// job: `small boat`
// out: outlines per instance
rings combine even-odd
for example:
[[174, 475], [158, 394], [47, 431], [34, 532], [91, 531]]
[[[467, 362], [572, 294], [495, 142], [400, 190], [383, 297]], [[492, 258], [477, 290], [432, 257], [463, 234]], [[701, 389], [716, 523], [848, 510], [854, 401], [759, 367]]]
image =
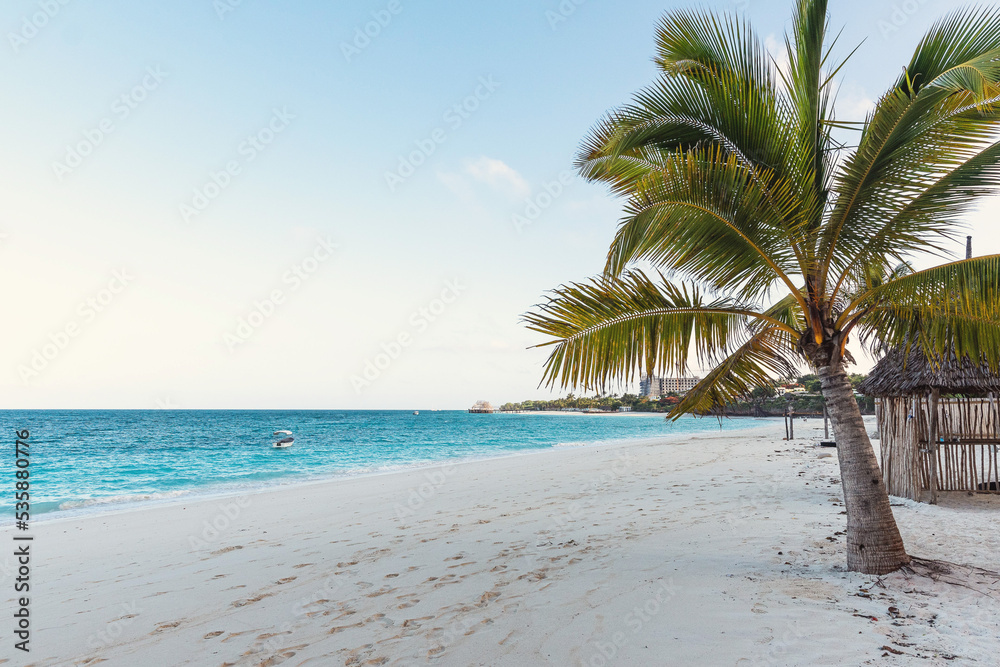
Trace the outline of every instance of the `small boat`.
[[419, 411], [414, 411], [413, 414], [415, 416], [419, 415], [420, 414]]
[[291, 447], [294, 441], [291, 431], [285, 430], [274, 431], [274, 436], [287, 436], [280, 439], [273, 443], [273, 448], [282, 449]]

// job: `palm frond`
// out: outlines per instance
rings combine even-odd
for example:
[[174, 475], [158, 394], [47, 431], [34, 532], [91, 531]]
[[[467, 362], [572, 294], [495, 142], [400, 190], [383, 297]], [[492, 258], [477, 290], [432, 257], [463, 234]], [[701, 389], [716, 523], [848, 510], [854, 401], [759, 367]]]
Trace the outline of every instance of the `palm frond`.
[[551, 337], [543, 346], [555, 346], [545, 366], [543, 384], [563, 387], [604, 388], [611, 380], [632, 381], [637, 373], [684, 373], [692, 355], [703, 365], [712, 364], [746, 341], [752, 333], [751, 323], [759, 322], [794, 335], [794, 330], [783, 322], [758, 311], [751, 306], [726, 297], [712, 297], [695, 285], [673, 284], [663, 278], [656, 283], [640, 271], [631, 271], [621, 278], [569, 284], [554, 291], [547, 302], [538, 306], [524, 318], [528, 328]]
[[676, 154], [660, 171], [650, 174], [637, 186], [609, 253], [606, 274], [619, 276], [630, 264], [645, 259], [666, 270], [682, 272], [716, 288], [726, 287], [736, 296], [766, 293], [774, 283], [781, 281], [794, 292], [790, 276], [799, 270], [795, 255], [788, 243], [782, 212], [795, 205], [794, 189], [775, 183], [770, 192], [764, 192], [733, 155], [726, 156], [721, 149], [708, 148]]
[[788, 106], [777, 94], [774, 72], [763, 47], [747, 25], [735, 17], [680, 11], [668, 14], [657, 29], [657, 62], [665, 74], [652, 86], [637, 94], [633, 102], [611, 113], [589, 134], [578, 157], [577, 166], [584, 177], [609, 183], [615, 192], [629, 192], [633, 184], [662, 162], [658, 155], [708, 145], [716, 146], [737, 157], [748, 170], [758, 166], [780, 171], [787, 139]]
[[[778, 378], [793, 376], [796, 372], [795, 337], [789, 331], [766, 322], [753, 326], [749, 339], [716, 366], [693, 388], [687, 392], [678, 404], [671, 411], [671, 418], [676, 419], [685, 414], [694, 413], [704, 414], [714, 409], [723, 409], [734, 401], [749, 395], [755, 387], [770, 385]], [[785, 323], [797, 331], [802, 325], [802, 314], [796, 300], [790, 296], [777, 303], [765, 312], [767, 316]]]
[[[834, 184], [835, 203], [819, 238], [824, 276], [846, 269], [868, 244], [872, 231], [896, 216], [927, 191], [933, 189], [945, 174], [955, 171], [996, 142], [1000, 128], [1000, 106], [997, 102], [1000, 80], [1000, 9], [960, 10], [938, 22], [918, 48], [904, 75], [881, 99], [866, 124], [857, 150], [846, 160]], [[928, 219], [910, 216], [911, 223]]]
[[901, 347], [907, 350], [914, 344], [919, 344], [929, 353], [940, 355], [954, 353], [959, 357], [981, 358], [995, 366], [1000, 360], [1000, 255], [991, 255], [952, 263], [895, 277], [858, 295], [841, 318], [845, 327], [860, 326], [862, 339], [868, 347], [878, 351]]
[[873, 220], [865, 243], [855, 248], [854, 255], [844, 260], [840, 277], [831, 294], [835, 299], [842, 285], [850, 281], [857, 271], [870, 271], [873, 266], [889, 266], [915, 254], [933, 254], [944, 256], [947, 251], [947, 243], [952, 243], [960, 236], [962, 216], [983, 198], [1000, 192], [1000, 143], [995, 143], [965, 163], [940, 177], [936, 182], [904, 205], [893, 215], [884, 220]]

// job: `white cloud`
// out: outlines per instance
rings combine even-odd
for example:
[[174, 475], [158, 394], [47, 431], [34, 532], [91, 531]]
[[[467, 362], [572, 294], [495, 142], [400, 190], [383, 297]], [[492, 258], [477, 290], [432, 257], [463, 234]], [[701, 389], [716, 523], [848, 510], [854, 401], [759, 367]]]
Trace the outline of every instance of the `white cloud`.
[[785, 44], [777, 39], [774, 34], [769, 34], [764, 41], [764, 47], [773, 59], [779, 71], [787, 77], [790, 70], [790, 62]]
[[469, 182], [461, 173], [438, 171], [436, 174], [437, 179], [454, 194], [462, 200], [467, 201], [471, 201], [475, 199]]
[[839, 83], [836, 90], [836, 102], [837, 118], [846, 121], [863, 121], [874, 108], [876, 103], [861, 86], [851, 82], [844, 81]]
[[532, 189], [526, 180], [514, 169], [502, 161], [484, 156], [474, 160], [467, 160], [460, 171], [454, 172], [439, 171], [436, 175], [438, 180], [457, 196], [468, 203], [476, 200], [475, 183], [483, 185], [505, 197], [519, 202], [531, 196]]
[[473, 178], [517, 199], [522, 199], [531, 195], [531, 188], [525, 179], [515, 170], [500, 160], [481, 156], [478, 160], [466, 163], [464, 171]]

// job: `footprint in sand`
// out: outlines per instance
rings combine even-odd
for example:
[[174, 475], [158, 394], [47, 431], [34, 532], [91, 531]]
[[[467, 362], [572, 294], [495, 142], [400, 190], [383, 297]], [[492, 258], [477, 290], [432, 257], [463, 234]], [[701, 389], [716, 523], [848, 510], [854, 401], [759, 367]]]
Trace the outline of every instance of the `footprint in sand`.
[[494, 600], [500, 596], [500, 592], [494, 591], [488, 591], [483, 593], [478, 602], [476, 606], [479, 607], [483, 607], [489, 604], [493, 600]]
[[383, 595], [389, 594], [394, 592], [399, 589], [388, 587], [384, 587], [366, 595], [366, 597], [371, 598], [379, 597]]
[[228, 547], [215, 551], [211, 552], [211, 555], [219, 555], [227, 553], [236, 550], [240, 550], [245, 547], [241, 545], [237, 545]]
[[251, 598], [240, 600], [234, 601], [232, 604], [233, 607], [241, 607], [258, 602], [266, 598], [274, 595], [274, 593], [263, 593]]
[[289, 583], [293, 581], [298, 577], [287, 577], [274, 582], [278, 585], [283, 585]]
[[167, 623], [162, 623], [157, 626], [150, 634], [157, 634], [166, 630], [178, 627], [181, 623], [181, 621], [177, 621], [173, 622]]
[[336, 626], [331, 628], [328, 632], [328, 634], [336, 634], [342, 631], [353, 628], [361, 628], [364, 624], [363, 622], [359, 622], [354, 624], [342, 626]]
[[272, 656], [260, 663], [260, 667], [272, 667], [282, 663], [296, 655], [296, 651], [286, 651]]
[[313, 563], [304, 563], [302, 564], [298, 564], [293, 566], [294, 569], [297, 569], [307, 567], [311, 565], [313, 565]]
[[221, 635], [224, 634], [224, 631], [215, 631], [206, 634], [203, 637], [204, 640], [212, 639]]

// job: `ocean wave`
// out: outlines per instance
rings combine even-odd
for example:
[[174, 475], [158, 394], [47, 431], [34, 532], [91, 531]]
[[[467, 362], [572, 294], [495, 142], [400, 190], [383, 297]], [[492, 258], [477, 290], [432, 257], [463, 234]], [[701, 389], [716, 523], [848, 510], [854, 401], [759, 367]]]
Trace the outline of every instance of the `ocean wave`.
[[64, 501], [55, 506], [57, 510], [73, 510], [105, 505], [141, 502], [156, 500], [164, 500], [192, 494], [190, 490], [174, 490], [176, 491], [142, 494], [132, 494]]

